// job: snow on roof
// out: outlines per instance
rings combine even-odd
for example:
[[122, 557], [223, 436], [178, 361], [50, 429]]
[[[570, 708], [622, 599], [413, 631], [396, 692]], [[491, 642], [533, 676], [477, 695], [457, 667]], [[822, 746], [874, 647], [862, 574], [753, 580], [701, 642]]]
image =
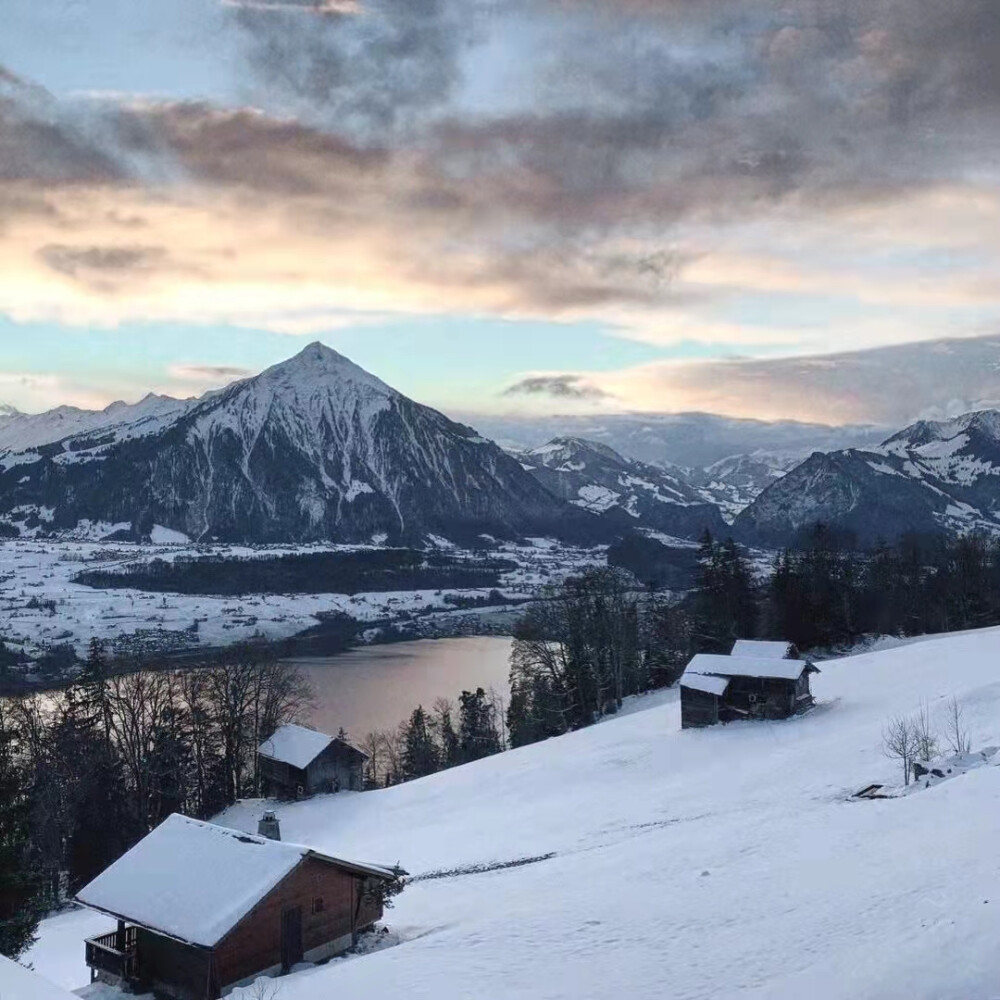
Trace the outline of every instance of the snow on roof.
[[279, 728], [272, 737], [261, 744], [257, 751], [264, 757], [286, 763], [298, 769], [304, 769], [334, 741], [333, 737], [299, 725], [289, 724]]
[[814, 666], [806, 661], [774, 659], [763, 657], [737, 657], [702, 653], [693, 657], [682, 676], [681, 683], [689, 687], [687, 680], [693, 675], [711, 675], [723, 677], [747, 677], [795, 680], [805, 671], [818, 672]]
[[788, 658], [789, 654], [793, 649], [793, 644], [786, 641], [770, 641], [739, 639], [735, 641], [730, 656], [741, 657], [771, 658], [780, 659]]
[[51, 983], [34, 972], [0, 955], [0, 998], [14, 1000], [79, 1000], [73, 994]]
[[391, 869], [334, 858], [303, 846], [256, 836], [173, 814], [78, 894], [77, 900], [87, 906], [191, 944], [213, 947], [308, 855], [360, 874], [392, 878]]
[[729, 684], [729, 678], [696, 674], [690, 674], [686, 672], [681, 681], [681, 685], [686, 688], [720, 696], [724, 694]]

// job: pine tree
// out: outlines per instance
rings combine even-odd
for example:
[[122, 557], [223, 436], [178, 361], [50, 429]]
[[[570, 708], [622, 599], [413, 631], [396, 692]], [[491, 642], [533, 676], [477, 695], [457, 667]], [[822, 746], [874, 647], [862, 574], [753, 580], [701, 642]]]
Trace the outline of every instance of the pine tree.
[[463, 762], [475, 760], [497, 753], [502, 749], [500, 736], [497, 727], [492, 706], [488, 702], [484, 689], [480, 687], [474, 692], [463, 691], [460, 697], [459, 722], [459, 754]]
[[27, 792], [28, 777], [17, 756], [17, 737], [4, 708], [0, 705], [0, 954], [16, 959], [33, 941], [40, 914], [42, 878], [40, 872], [34, 870], [30, 836], [30, 802]]
[[402, 776], [404, 781], [431, 774], [440, 769], [440, 752], [434, 740], [431, 726], [427, 714], [421, 706], [417, 706], [403, 729]]

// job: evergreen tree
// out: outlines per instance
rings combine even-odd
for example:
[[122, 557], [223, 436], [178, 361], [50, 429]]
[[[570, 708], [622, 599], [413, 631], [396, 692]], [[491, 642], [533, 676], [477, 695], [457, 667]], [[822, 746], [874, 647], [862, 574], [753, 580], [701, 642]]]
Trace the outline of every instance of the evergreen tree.
[[16, 959], [32, 942], [40, 915], [42, 879], [33, 862], [30, 837], [30, 803], [27, 793], [28, 777], [18, 756], [17, 735], [11, 724], [8, 710], [0, 704], [0, 954]]
[[464, 762], [475, 760], [497, 753], [501, 750], [501, 739], [496, 722], [492, 705], [488, 702], [484, 689], [480, 687], [474, 692], [463, 691], [460, 697], [459, 720], [459, 749], [460, 759]]
[[440, 748], [442, 768], [449, 768], [462, 762], [459, 736], [455, 728], [453, 720], [453, 707], [451, 702], [446, 699], [438, 699], [434, 707], [435, 712], [434, 725], [438, 744]]
[[422, 706], [418, 706], [412, 714], [409, 721], [403, 726], [402, 776], [404, 780], [410, 780], [434, 773], [440, 768], [440, 753], [434, 739], [430, 721]]

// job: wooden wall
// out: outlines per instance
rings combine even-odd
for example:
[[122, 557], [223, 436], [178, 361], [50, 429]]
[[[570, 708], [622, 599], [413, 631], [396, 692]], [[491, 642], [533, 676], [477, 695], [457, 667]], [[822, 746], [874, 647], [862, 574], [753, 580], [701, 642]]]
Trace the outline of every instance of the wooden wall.
[[211, 972], [211, 951], [185, 944], [138, 927], [137, 932], [137, 969], [142, 981], [152, 986], [159, 994], [181, 1000], [210, 1000], [217, 995]]
[[719, 699], [716, 695], [681, 686], [681, 706], [682, 728], [692, 728], [712, 725], [719, 722]]
[[[381, 908], [362, 899], [362, 879], [314, 858], [306, 858], [231, 931], [215, 949], [215, 968], [220, 984], [224, 987], [282, 963], [281, 930], [282, 912], [291, 907], [301, 907], [304, 953], [351, 935], [382, 918]], [[317, 909], [315, 902], [322, 899], [322, 909]]]

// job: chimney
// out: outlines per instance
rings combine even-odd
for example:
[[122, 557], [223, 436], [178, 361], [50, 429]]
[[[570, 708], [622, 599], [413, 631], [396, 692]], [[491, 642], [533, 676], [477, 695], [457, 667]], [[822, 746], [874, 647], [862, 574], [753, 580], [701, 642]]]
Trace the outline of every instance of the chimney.
[[278, 818], [273, 810], [269, 810], [264, 812], [258, 824], [258, 835], [272, 840], [281, 841], [280, 826]]

